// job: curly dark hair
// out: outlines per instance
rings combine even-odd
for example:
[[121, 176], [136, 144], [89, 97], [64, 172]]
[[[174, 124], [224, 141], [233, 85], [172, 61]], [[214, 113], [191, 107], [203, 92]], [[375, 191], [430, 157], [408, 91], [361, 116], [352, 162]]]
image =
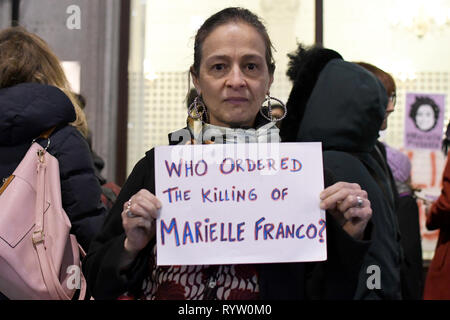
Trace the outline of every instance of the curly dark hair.
[[[428, 132], [432, 130], [436, 127], [438, 118], [439, 118], [440, 110], [439, 106], [436, 104], [434, 100], [428, 97], [424, 96], [417, 96], [415, 102], [411, 105], [411, 109], [409, 113], [409, 116], [413, 121], [417, 129], [421, 130], [422, 131]], [[426, 130], [419, 128], [416, 122], [416, 118], [418, 110], [422, 105], [429, 105], [432, 107], [434, 115], [434, 123], [432, 127]]]

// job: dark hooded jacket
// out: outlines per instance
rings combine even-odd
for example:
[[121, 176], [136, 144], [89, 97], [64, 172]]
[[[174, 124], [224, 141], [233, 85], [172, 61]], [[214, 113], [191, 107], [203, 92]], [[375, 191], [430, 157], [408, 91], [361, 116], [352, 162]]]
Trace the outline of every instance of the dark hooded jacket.
[[[310, 74], [307, 83], [297, 79], [305, 79], [305, 74], [298, 73], [287, 105], [289, 113], [297, 116], [296, 123], [288, 122], [289, 127], [282, 125], [281, 135], [299, 142], [322, 141], [324, 167], [332, 171], [338, 181], [342, 181], [358, 183], [362, 189], [367, 191], [373, 212], [371, 223], [366, 230], [366, 236], [370, 236], [372, 242], [360, 272], [360, 278], [355, 296], [356, 299], [400, 299], [400, 250], [398, 232], [398, 223], [388, 197], [387, 178], [378, 163], [370, 156], [378, 137], [378, 132], [384, 117], [387, 97], [383, 84], [371, 74], [359, 66], [345, 61], [332, 55], [328, 61], [322, 57], [310, 63], [319, 63], [323, 66], [316, 80]], [[306, 86], [313, 88], [304, 90]], [[297, 129], [295, 133], [290, 130]]]
[[[80, 245], [87, 251], [91, 241], [101, 228], [106, 211], [100, 200], [101, 189], [94, 173], [94, 169], [87, 142], [77, 129], [69, 125], [76, 117], [73, 105], [69, 99], [60, 89], [51, 86], [33, 83], [24, 83], [10, 87], [0, 89], [0, 179], [11, 175], [24, 156], [34, 139], [50, 128], [57, 127], [50, 137], [49, 153], [56, 157], [59, 163], [61, 182], [62, 204], [72, 224], [71, 233], [75, 234]], [[47, 140], [37, 140], [41, 145], [46, 146]]]

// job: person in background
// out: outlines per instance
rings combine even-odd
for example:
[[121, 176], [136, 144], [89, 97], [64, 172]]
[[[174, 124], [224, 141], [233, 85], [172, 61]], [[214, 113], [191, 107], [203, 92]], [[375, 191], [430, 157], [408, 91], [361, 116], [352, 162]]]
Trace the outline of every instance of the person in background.
[[[432, 205], [430, 209], [426, 212], [427, 219], [426, 224], [428, 230], [439, 230], [439, 235], [434, 255], [427, 273], [424, 291], [424, 300], [450, 300], [450, 211], [450, 162], [447, 157], [447, 161], [443, 172], [442, 189], [440, 196]], [[448, 156], [448, 148], [450, 141], [450, 122], [447, 126], [446, 134], [444, 139], [442, 148], [445, 155]]]
[[290, 60], [287, 75], [294, 83], [287, 102], [288, 116], [283, 120], [280, 130], [280, 135], [284, 141], [299, 142], [313, 142], [318, 141], [322, 143], [324, 167], [330, 170], [338, 180], [357, 183], [367, 192], [373, 211], [371, 222], [366, 229], [366, 238], [371, 239], [371, 244], [362, 266], [358, 271], [359, 279], [353, 299], [401, 299], [400, 272], [400, 244], [397, 236], [398, 226], [389, 191], [387, 172], [372, 156], [379, 134], [379, 129], [386, 120], [386, 108], [388, 97], [381, 81], [368, 71], [357, 64], [343, 60], [342, 56], [336, 51], [318, 46], [306, 47], [300, 43], [296, 51], [288, 55]]
[[[399, 214], [397, 211], [399, 207], [399, 195], [397, 190], [396, 183], [391, 170], [387, 162], [387, 159], [385, 145], [378, 139], [372, 153], [373, 158], [376, 160], [383, 169], [387, 178], [387, 183], [385, 191], [385, 195], [389, 200], [390, 206], [396, 214], [397, 234], [397, 241], [401, 243], [401, 230], [402, 228], [399, 224]], [[383, 70], [371, 64], [364, 62], [356, 62], [356, 63], [372, 73], [381, 81], [388, 95], [389, 99], [387, 105], [386, 104], [385, 118], [380, 128], [380, 132], [386, 130], [388, 126], [388, 117], [394, 112], [397, 98], [395, 81], [391, 75]], [[414, 287], [416, 285], [404, 283], [409, 281], [415, 282], [414, 278], [411, 280], [406, 276], [401, 273], [402, 288]], [[402, 266], [402, 270], [407, 270], [408, 266], [405, 266], [406, 261], [405, 261], [403, 245], [400, 248], [400, 262]]]
[[[390, 74], [371, 64], [364, 62], [356, 62], [356, 63], [372, 73], [381, 81], [387, 93], [389, 99], [386, 108], [384, 120], [380, 128], [380, 132], [386, 130], [388, 126], [388, 118], [395, 109], [396, 101], [396, 87], [394, 79]], [[388, 189], [391, 206], [396, 210], [398, 206], [398, 193], [396, 189], [396, 185], [391, 171], [387, 163], [386, 152], [384, 144], [381, 141], [377, 140], [375, 147], [372, 153], [373, 157], [379, 162], [388, 178]], [[399, 233], [398, 237], [400, 237]]]
[[[121, 189], [119, 185], [112, 181], [108, 181], [101, 173], [105, 165], [104, 161], [94, 150], [92, 146], [92, 132], [89, 130], [86, 138], [88, 143], [92, 158], [93, 161], [95, 174], [101, 186], [102, 193], [101, 195], [101, 199], [103, 203], [108, 210], [111, 209], [114, 204]], [[84, 111], [86, 104], [86, 99], [83, 95], [74, 93], [75, 97], [79, 101], [81, 109]]]
[[[378, 140], [373, 155], [385, 169], [389, 178], [389, 186], [391, 190], [394, 204], [399, 224], [399, 236], [401, 240], [402, 248], [402, 272], [401, 276], [402, 280], [402, 293], [405, 299], [421, 299], [423, 287], [423, 272], [421, 248], [420, 235], [420, 230], [416, 216], [416, 209], [410, 196], [406, 196], [400, 197], [398, 189], [399, 183], [395, 178], [389, 165], [386, 166], [387, 158], [387, 151], [385, 145]], [[387, 130], [387, 120], [390, 114], [395, 110], [396, 100], [396, 87], [394, 79], [390, 74], [375, 66], [364, 62], [357, 63], [370, 71], [381, 80], [390, 98], [386, 110], [385, 120], [379, 130]], [[420, 115], [418, 119], [419, 123], [428, 123], [426, 119], [430, 118], [426, 115]], [[416, 125], [416, 112], [418, 108], [413, 108], [410, 115], [413, 119]], [[436, 113], [431, 114], [432, 119], [430, 127], [435, 125]], [[409, 215], [406, 214], [408, 207], [413, 211]], [[434, 103], [433, 110], [437, 107]], [[420, 105], [418, 104], [416, 100], [415, 105]]]
[[411, 163], [407, 155], [385, 144], [388, 164], [392, 172], [399, 195], [397, 212], [401, 236], [401, 240], [404, 256], [401, 270], [402, 282], [402, 295], [404, 300], [421, 300], [423, 296], [423, 289], [424, 285], [422, 251], [420, 231], [419, 212], [415, 190], [411, 184]]
[[[88, 131], [86, 138], [91, 154], [94, 166], [95, 174], [97, 178], [99, 181], [100, 185], [102, 185], [106, 183], [106, 179], [102, 176], [101, 172], [104, 168], [105, 164], [104, 160], [93, 150], [92, 145], [92, 132], [89, 128]], [[73, 94], [79, 103], [80, 108], [84, 111], [86, 107], [86, 99], [83, 95], [75, 93], [73, 93]]]
[[[47, 151], [59, 161], [61, 183], [62, 205], [72, 225], [71, 233], [75, 235], [80, 245], [87, 251], [94, 236], [100, 231], [107, 211], [100, 200], [101, 189], [96, 177], [86, 138], [88, 129], [84, 113], [72, 93], [68, 82], [58, 59], [45, 42], [41, 38], [21, 27], [12, 27], [0, 31], [0, 178], [8, 177], [19, 164], [34, 139], [51, 128], [56, 127], [50, 137], [50, 144]], [[45, 147], [47, 142], [43, 140], [39, 142]]]
[[[327, 188], [321, 194], [321, 208], [327, 211], [327, 238], [328, 260], [321, 263], [287, 263], [232, 265], [158, 266], [156, 260], [155, 222], [162, 204], [155, 196], [154, 150], [152, 149], [136, 165], [127, 180], [99, 235], [91, 246], [85, 261], [84, 268], [88, 284], [96, 299], [115, 299], [127, 297], [142, 299], [303, 299], [311, 298], [340, 299], [351, 298], [357, 279], [359, 268], [369, 243], [363, 239], [364, 230], [371, 216], [371, 209], [366, 193], [359, 185], [343, 182], [333, 183], [333, 178], [325, 175]], [[259, 111], [270, 90], [275, 69], [270, 38], [259, 18], [247, 9], [239, 8], [226, 8], [209, 17], [198, 30], [194, 46], [194, 63], [190, 70], [198, 95], [189, 109], [187, 127], [171, 134], [169, 139], [171, 144], [233, 143], [243, 141], [262, 143], [279, 141], [278, 129], [274, 122], [261, 115]], [[197, 135], [195, 128], [200, 132], [214, 131], [222, 139], [204, 140], [205, 135]], [[188, 275], [193, 281], [184, 281]]]

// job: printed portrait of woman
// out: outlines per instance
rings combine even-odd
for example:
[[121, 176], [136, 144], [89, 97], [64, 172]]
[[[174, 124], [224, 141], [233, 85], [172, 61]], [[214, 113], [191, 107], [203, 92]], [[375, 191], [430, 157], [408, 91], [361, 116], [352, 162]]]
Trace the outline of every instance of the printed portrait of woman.
[[433, 99], [426, 97], [421, 97], [417, 96], [415, 102], [411, 105], [411, 109], [409, 115], [415, 124], [416, 128], [424, 132], [428, 132], [435, 128], [439, 118], [440, 109]]

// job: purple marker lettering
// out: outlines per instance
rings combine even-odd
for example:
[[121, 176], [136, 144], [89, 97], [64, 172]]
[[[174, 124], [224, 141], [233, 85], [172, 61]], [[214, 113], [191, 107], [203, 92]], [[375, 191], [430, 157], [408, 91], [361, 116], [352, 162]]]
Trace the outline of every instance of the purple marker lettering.
[[242, 171], [245, 172], [245, 170], [242, 166], [242, 159], [236, 159], [236, 172]]
[[300, 235], [300, 232], [302, 228], [303, 227], [305, 226], [303, 224], [299, 226], [296, 231], [296, 237], [299, 239], [301, 239], [305, 237], [305, 235]]
[[207, 190], [206, 194], [205, 191], [202, 187], [202, 200], [204, 204], [206, 201], [206, 200], [212, 203], [213, 202], [210, 198], [209, 200], [209, 195], [211, 191], [209, 190]]
[[259, 232], [262, 228], [261, 224], [265, 219], [263, 216], [262, 218], [258, 220], [255, 224], [254, 232], [255, 240], [258, 240], [258, 236]]
[[226, 241], [229, 240], [225, 237], [224, 236], [225, 232], [224, 231], [224, 225], [226, 224], [222, 223], [221, 222], [221, 227], [220, 236], [221, 234], [220, 239], [222, 241]]
[[285, 236], [287, 238], [289, 237], [294, 238], [295, 228], [295, 224], [292, 224], [292, 228], [289, 227], [289, 225], [286, 225], [286, 229]]
[[296, 159], [292, 159], [293, 169], [289, 170], [292, 172], [297, 172], [301, 170], [302, 169], [302, 165], [300, 161]]
[[274, 227], [274, 225], [272, 224], [265, 224], [264, 227], [264, 240], [267, 240], [268, 237], [270, 237], [270, 239], [273, 239], [273, 237], [271, 233], [273, 231]]
[[192, 244], [194, 241], [192, 233], [190, 228], [189, 223], [187, 220], [185, 223], [183, 234], [183, 245], [187, 244], [186, 243], [186, 238], [187, 240], [188, 236]]
[[281, 159], [281, 164], [280, 166], [282, 170], [284, 170], [288, 169], [288, 166], [286, 162], [290, 159], [287, 157]]
[[213, 223], [209, 226], [210, 232], [210, 241], [213, 242], [217, 240], [217, 237], [213, 235], [215, 234], [214, 233], [216, 232], [215, 228], [217, 224], [218, 223]]
[[271, 158], [269, 158], [270, 159], [267, 159], [268, 164], [268, 168], [270, 171], [273, 167], [274, 170], [276, 170], [275, 165], [275, 160]]
[[[310, 224], [307, 229], [306, 234], [309, 239], [314, 239], [316, 237], [317, 233], [317, 229], [315, 225], [314, 224]], [[311, 236], [310, 231], [311, 230], [313, 230], [313, 234]]]
[[169, 204], [170, 203], [172, 203], [172, 191], [174, 191], [178, 189], [178, 187], [173, 187], [175, 188], [170, 188], [166, 190], [165, 190], [161, 193], [167, 193], [168, 195]]
[[320, 219], [319, 222], [320, 225], [322, 225], [321, 230], [320, 228], [318, 235], [319, 233], [319, 242], [323, 243], [325, 241], [323, 235], [323, 233], [326, 229], [326, 221], [324, 219]]
[[185, 174], [187, 178], [189, 174], [190, 171], [190, 175], [193, 176], [193, 169], [192, 171], [193, 167], [192, 160], [190, 161], [185, 162]]
[[282, 191], [281, 195], [282, 199], [283, 200], [284, 200], [288, 193], [288, 191], [287, 193], [288, 188], [283, 188]]
[[281, 238], [280, 237], [284, 239], [285, 238], [283, 224], [281, 221], [279, 224], [275, 238], [277, 239]]
[[177, 201], [181, 201], [182, 199], [182, 194], [181, 190], [177, 190], [179, 191], [175, 191], [175, 200]]
[[276, 188], [272, 190], [271, 196], [272, 200], [276, 201], [279, 200], [281, 194], [279, 189]]
[[198, 221], [196, 223], [195, 221], [195, 226], [196, 240], [197, 244], [199, 241], [199, 237], [200, 239], [200, 241], [203, 242], [203, 240], [200, 229], [201, 227], [201, 225], [202, 223]]
[[257, 199], [257, 194], [255, 192], [255, 188], [253, 188], [249, 191], [248, 196], [249, 200], [252, 201], [258, 200]]
[[167, 227], [163, 219], [160, 220], [161, 240], [162, 245], [165, 245], [165, 233], [166, 231], [168, 235], [169, 234], [173, 231], [174, 231], [175, 238], [175, 242], [176, 246], [179, 246], [180, 244], [179, 237], [177, 229], [177, 225], [175, 217], [174, 219], [173, 217], [168, 228]]
[[[235, 166], [234, 162], [232, 158], [225, 158], [222, 162], [219, 168], [222, 174], [228, 174], [234, 171]], [[224, 167], [227, 161], [230, 162], [231, 162], [229, 170], [227, 171], [224, 170]]]
[[261, 159], [258, 159], [257, 162], [257, 169], [259, 170], [263, 170], [265, 168], [264, 164], [263, 164]]
[[250, 159], [246, 159], [247, 165], [247, 171], [250, 172], [254, 171], [256, 169], [256, 165], [254, 161]]
[[232, 238], [232, 223], [229, 223], [228, 226], [229, 230], [228, 228], [229, 234], [229, 242], [233, 242], [237, 240], [234, 238]]
[[244, 231], [243, 226], [244, 228], [245, 222], [244, 222], [237, 224], [237, 239], [238, 241], [242, 241], [246, 239], [243, 237], [241, 237], [241, 235]]
[[208, 224], [210, 220], [208, 219], [210, 218], [207, 218], [204, 220], [206, 224], [205, 225], [205, 242], [208, 242], [208, 227], [207, 222]]
[[239, 191], [241, 190], [237, 190], [237, 201], [238, 203], [241, 198], [244, 202], [245, 200], [245, 190]]
[[[195, 168], [195, 172], [197, 176], [203, 176], [207, 173], [208, 169], [207, 163], [203, 160], [201, 160], [196, 164]], [[202, 162], [203, 166], [203, 171], [204, 172], [200, 173], [199, 167]]]
[[178, 164], [178, 170], [176, 166], [173, 162], [172, 162], [169, 169], [169, 166], [167, 160], [165, 162], [166, 168], [169, 174], [169, 177], [172, 177], [172, 173], [175, 171], [176, 175], [179, 177], [180, 177], [181, 171], [181, 167], [183, 160], [180, 160]]

